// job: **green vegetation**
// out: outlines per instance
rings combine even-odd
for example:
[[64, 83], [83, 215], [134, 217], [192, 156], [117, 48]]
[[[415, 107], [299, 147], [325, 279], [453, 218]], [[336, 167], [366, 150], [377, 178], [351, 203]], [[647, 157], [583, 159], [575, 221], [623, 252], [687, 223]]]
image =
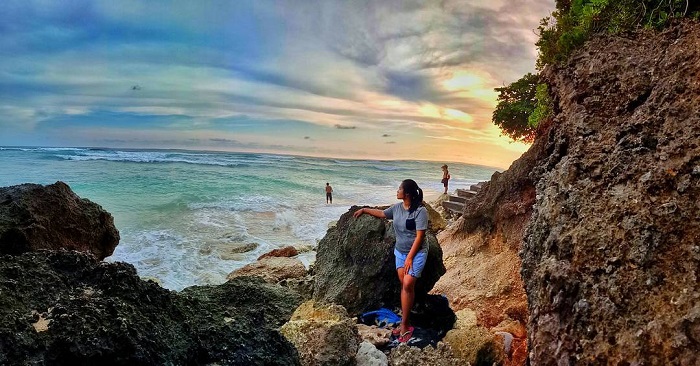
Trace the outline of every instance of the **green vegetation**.
[[500, 127], [503, 133], [515, 141], [532, 142], [535, 136], [535, 126], [531, 126], [529, 122], [529, 117], [537, 106], [536, 95], [539, 76], [529, 73], [517, 81], [505, 87], [495, 89], [499, 94], [498, 99], [499, 103], [493, 113], [493, 122]]
[[[648, 28], [661, 29], [669, 24], [671, 20], [686, 17], [700, 19], [700, 0], [555, 0], [555, 12], [542, 20], [538, 29], [540, 37], [536, 44], [539, 53], [536, 65], [538, 70], [550, 65], [564, 62], [572, 52], [582, 46], [592, 35], [602, 33], [614, 34], [633, 30], [643, 27]], [[549, 97], [546, 84], [540, 84], [537, 75], [528, 74], [519, 80], [507, 86], [495, 89], [499, 94], [497, 107], [493, 114], [493, 122], [502, 129], [503, 133], [516, 141], [533, 142], [537, 127], [541, 122], [552, 116], [552, 102]]]
[[552, 107], [553, 102], [549, 96], [547, 84], [543, 83], [537, 84], [535, 95], [536, 104], [535, 108], [529, 116], [528, 119], [528, 125], [534, 129], [538, 126], [540, 122], [552, 116], [553, 106]]
[[537, 61], [538, 70], [546, 65], [562, 62], [570, 55], [572, 51], [580, 47], [592, 35], [598, 33], [609, 33], [613, 34], [633, 30], [642, 27], [661, 29], [668, 24], [671, 19], [686, 17], [700, 18], [700, 1], [694, 0], [556, 0], [556, 9], [551, 16], [543, 19], [538, 29], [541, 37], [536, 44], [539, 50], [539, 57]]

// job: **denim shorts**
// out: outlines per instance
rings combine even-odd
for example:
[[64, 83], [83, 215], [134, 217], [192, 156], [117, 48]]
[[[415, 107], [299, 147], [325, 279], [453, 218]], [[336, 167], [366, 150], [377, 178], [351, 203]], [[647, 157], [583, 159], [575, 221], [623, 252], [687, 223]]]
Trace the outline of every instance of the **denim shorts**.
[[[412, 267], [408, 273], [414, 277], [419, 278], [425, 266], [427, 258], [427, 252], [420, 251], [414, 255]], [[398, 250], [394, 249], [394, 253], [396, 258], [395, 261], [396, 269], [403, 268], [405, 260], [406, 260], [407, 254], [401, 254]]]

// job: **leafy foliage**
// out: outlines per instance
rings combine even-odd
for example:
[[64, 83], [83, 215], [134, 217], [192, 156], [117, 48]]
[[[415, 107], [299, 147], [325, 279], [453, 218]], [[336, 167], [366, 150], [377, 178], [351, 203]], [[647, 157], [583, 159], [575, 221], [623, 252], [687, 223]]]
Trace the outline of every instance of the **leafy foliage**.
[[546, 83], [541, 83], [537, 85], [535, 94], [536, 104], [533, 112], [529, 115], [528, 120], [528, 125], [533, 128], [537, 128], [541, 121], [551, 117], [553, 110], [553, 103], [549, 95], [548, 91], [548, 87]]
[[539, 77], [528, 72], [524, 77], [509, 85], [501, 88], [494, 88], [499, 93], [497, 106], [493, 113], [493, 122], [500, 127], [504, 134], [516, 141], [533, 142], [535, 135], [535, 126], [529, 125], [529, 117], [535, 109], [537, 105], [536, 97], [537, 85]]
[[[614, 34], [634, 30], [642, 27], [659, 29], [665, 27], [671, 20], [686, 17], [700, 19], [700, 0], [555, 0], [555, 11], [548, 17], [542, 19], [538, 28], [540, 37], [536, 43], [539, 53], [536, 66], [540, 71], [544, 66], [564, 62], [572, 52], [583, 45], [593, 34], [604, 33]], [[517, 141], [532, 142], [535, 137], [537, 125], [551, 116], [553, 106], [545, 84], [538, 84], [538, 76], [528, 74], [519, 80], [505, 87], [495, 89], [499, 94], [497, 107], [493, 114], [493, 122], [500, 127], [503, 133]]]
[[562, 62], [569, 56], [571, 52], [579, 47], [593, 34], [604, 32], [613, 34], [633, 30], [640, 27], [661, 28], [668, 24], [672, 18], [691, 17], [696, 18], [700, 17], [700, 1], [694, 0], [556, 0], [556, 9], [550, 16], [542, 20], [539, 27], [540, 39], [536, 42], [539, 52], [537, 66], [539, 70], [546, 65]]

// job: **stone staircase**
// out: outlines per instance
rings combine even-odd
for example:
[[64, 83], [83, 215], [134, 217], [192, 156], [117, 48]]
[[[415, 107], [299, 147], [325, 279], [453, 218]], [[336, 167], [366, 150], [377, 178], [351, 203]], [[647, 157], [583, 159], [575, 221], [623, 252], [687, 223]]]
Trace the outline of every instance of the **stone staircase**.
[[449, 195], [447, 200], [442, 202], [442, 205], [444, 209], [453, 214], [461, 215], [467, 202], [478, 193], [485, 182], [479, 182], [479, 183], [471, 185], [468, 190], [464, 189], [455, 189], [455, 195]]

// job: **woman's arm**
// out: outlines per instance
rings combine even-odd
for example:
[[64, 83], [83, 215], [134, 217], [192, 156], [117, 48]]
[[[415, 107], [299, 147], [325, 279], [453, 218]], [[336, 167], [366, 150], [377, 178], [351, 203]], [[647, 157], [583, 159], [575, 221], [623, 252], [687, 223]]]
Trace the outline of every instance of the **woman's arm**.
[[386, 217], [383, 210], [367, 208], [361, 208], [353, 213], [353, 216], [356, 218], [360, 216], [365, 213], [378, 218], [386, 218]]

